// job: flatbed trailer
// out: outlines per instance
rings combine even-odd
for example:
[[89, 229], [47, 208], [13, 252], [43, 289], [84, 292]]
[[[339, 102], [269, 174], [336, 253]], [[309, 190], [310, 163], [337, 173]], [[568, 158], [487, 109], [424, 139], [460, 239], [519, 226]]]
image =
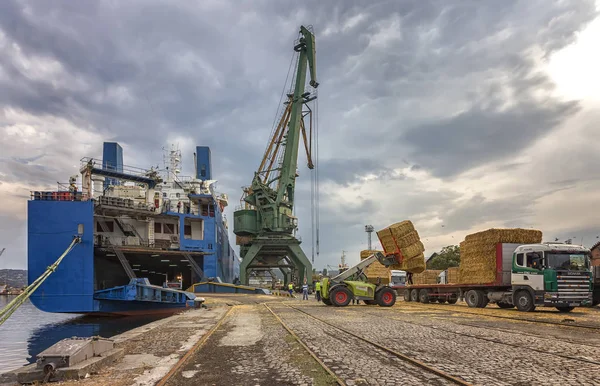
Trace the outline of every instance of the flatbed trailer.
[[[591, 271], [589, 265], [589, 250], [580, 246], [564, 244], [533, 244], [527, 245], [500, 243], [496, 245], [496, 273], [495, 280], [489, 283], [473, 284], [460, 283], [454, 284], [407, 284], [403, 292], [404, 300], [425, 303], [439, 302], [453, 304], [463, 298], [469, 307], [484, 308], [490, 303], [495, 303], [501, 308], [511, 308], [516, 306], [520, 311], [533, 311], [536, 306], [555, 307], [562, 312], [568, 312], [579, 306], [588, 306], [592, 304], [591, 280]], [[552, 265], [558, 261], [565, 261], [565, 257], [570, 269], [560, 269]], [[583, 265], [575, 267], [575, 262], [583, 261]]]

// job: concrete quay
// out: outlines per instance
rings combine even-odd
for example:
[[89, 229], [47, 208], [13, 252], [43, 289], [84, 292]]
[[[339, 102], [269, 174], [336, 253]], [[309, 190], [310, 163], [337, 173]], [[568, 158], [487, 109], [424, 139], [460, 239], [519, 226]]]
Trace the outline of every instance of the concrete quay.
[[453, 305], [398, 302], [394, 307], [386, 308], [361, 304], [342, 308], [330, 307], [316, 301], [263, 295], [206, 294], [207, 309], [190, 310], [135, 329], [115, 337], [116, 348], [123, 352], [104, 366], [84, 375], [81, 379], [60, 381], [57, 385], [175, 386], [200, 385], [408, 385], [600, 385], [600, 308], [578, 308], [568, 315], [541, 308], [532, 314], [490, 305], [484, 309], [471, 309], [460, 303]]

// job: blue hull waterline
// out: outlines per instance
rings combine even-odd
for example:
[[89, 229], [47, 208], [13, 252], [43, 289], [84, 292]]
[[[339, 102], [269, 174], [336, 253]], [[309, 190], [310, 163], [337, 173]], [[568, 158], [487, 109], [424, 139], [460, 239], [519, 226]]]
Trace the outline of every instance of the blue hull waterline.
[[231, 283], [238, 281], [240, 261], [229, 242], [227, 221], [223, 212], [228, 203], [226, 196], [215, 193], [209, 147], [197, 147], [195, 155], [196, 177], [179, 177], [180, 152], [176, 149], [168, 150], [166, 172], [123, 167], [121, 147], [116, 143], [104, 143], [103, 160], [82, 159], [81, 176], [81, 189], [77, 183], [77, 175], [56, 191], [32, 192], [32, 198], [28, 203], [28, 278], [30, 283], [40, 276], [67, 248], [75, 235], [80, 235], [81, 241], [67, 256], [56, 270], [31, 297], [32, 304], [43, 311], [64, 313], [139, 314], [170, 312], [193, 305], [195, 295], [183, 289], [194, 290], [193, 284], [208, 281]]

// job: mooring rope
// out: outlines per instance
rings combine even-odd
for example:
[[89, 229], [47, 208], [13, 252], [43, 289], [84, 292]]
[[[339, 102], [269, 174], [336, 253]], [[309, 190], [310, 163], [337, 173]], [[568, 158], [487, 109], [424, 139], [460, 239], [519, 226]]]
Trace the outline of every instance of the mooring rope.
[[46, 269], [46, 271], [31, 284], [19, 295], [0, 311], [0, 326], [25, 302], [37, 289], [57, 268], [64, 258], [66, 256], [72, 251], [77, 244], [81, 242], [81, 238], [78, 236], [74, 236], [73, 240], [69, 246], [55, 262]]

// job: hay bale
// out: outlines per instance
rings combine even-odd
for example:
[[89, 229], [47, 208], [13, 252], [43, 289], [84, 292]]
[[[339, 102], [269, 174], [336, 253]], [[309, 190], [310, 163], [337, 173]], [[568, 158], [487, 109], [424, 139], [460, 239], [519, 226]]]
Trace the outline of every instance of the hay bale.
[[408, 246], [404, 248], [400, 248], [401, 252], [405, 259], [411, 258], [419, 255], [423, 253], [424, 251], [424, 247], [423, 242], [419, 241], [416, 243]]
[[426, 268], [425, 259], [424, 254], [421, 253], [420, 255], [412, 257], [413, 258], [403, 259], [402, 263], [398, 267], [398, 265], [391, 266], [390, 269], [397, 269], [401, 270], [415, 274], [422, 273]]
[[420, 240], [420, 238], [418, 233], [415, 229], [414, 231], [410, 232], [404, 236], [397, 239], [398, 246], [401, 248], [407, 247], [414, 244], [418, 243]]
[[496, 278], [496, 245], [499, 243], [510, 243], [523, 244], [540, 243], [542, 240], [542, 232], [538, 230], [524, 229], [516, 228], [514, 229], [491, 229], [466, 236], [464, 241], [460, 243], [461, 261], [459, 269], [459, 283], [464, 284], [483, 284], [493, 282]]
[[459, 267], [449, 267], [447, 270], [448, 274], [447, 275], [447, 282], [453, 284], [459, 283]]
[[[389, 284], [391, 280], [391, 274], [390, 269], [386, 267], [377, 261], [367, 267], [364, 272], [368, 279], [368, 282], [376, 283], [378, 278], [381, 278], [381, 284]], [[367, 258], [373, 254], [377, 252], [383, 252], [376, 250], [362, 250], [360, 254], [361, 261]]]
[[374, 254], [377, 252], [382, 252], [384, 251], [374, 250], [362, 250], [360, 253], [360, 257], [361, 261], [367, 258], [373, 254]]
[[423, 272], [416, 274], [413, 275], [413, 284], [417, 285], [418, 284], [437, 284], [439, 275], [442, 271], [440, 270], [424, 270]]

